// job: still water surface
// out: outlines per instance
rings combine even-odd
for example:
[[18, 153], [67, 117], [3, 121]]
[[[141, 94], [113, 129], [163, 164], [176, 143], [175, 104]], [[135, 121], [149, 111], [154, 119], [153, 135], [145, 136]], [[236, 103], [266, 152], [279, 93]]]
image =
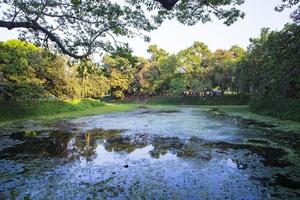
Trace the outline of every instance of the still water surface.
[[189, 107], [168, 110], [152, 109], [143, 108], [133, 112], [108, 114], [54, 122], [50, 124], [46, 123], [30, 121], [21, 122], [2, 129], [0, 137], [0, 199], [7, 199], [11, 197], [18, 199], [28, 198], [35, 199], [277, 199], [300, 199], [300, 164], [299, 160], [300, 138], [299, 133], [285, 133], [277, 132], [265, 125], [246, 123], [242, 120], [214, 116], [198, 109]]

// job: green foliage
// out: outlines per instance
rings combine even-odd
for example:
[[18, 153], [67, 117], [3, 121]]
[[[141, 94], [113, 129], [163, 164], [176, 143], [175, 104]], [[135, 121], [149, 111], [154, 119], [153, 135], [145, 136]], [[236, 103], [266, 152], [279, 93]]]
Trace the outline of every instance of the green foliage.
[[124, 94], [123, 92], [127, 90], [129, 86], [129, 81], [126, 76], [118, 71], [113, 69], [110, 74], [110, 84], [112, 92], [112, 95], [117, 98], [124, 98]]
[[292, 12], [293, 13], [289, 16], [293, 19], [294, 22], [299, 24], [300, 22], [300, 0], [282, 0], [282, 4], [279, 5], [275, 7], [275, 10], [279, 12], [281, 12], [285, 9], [287, 8], [289, 9], [295, 7], [297, 8]]
[[[176, 55], [170, 55], [164, 50], [155, 45], [151, 45], [148, 50], [151, 55], [150, 59], [141, 61], [137, 67], [135, 78], [136, 95], [159, 95], [165, 97], [153, 97], [154, 102], [178, 104], [184, 103], [193, 104], [208, 104], [216, 100], [209, 100], [207, 103], [204, 99], [222, 99], [222, 97], [207, 97], [208, 91], [214, 89], [218, 89], [223, 93], [239, 94], [252, 96], [253, 102], [253, 110], [264, 113], [280, 117], [291, 119], [297, 119], [297, 115], [291, 112], [292, 109], [298, 111], [299, 104], [295, 103], [299, 97], [300, 85], [300, 70], [299, 66], [300, 60], [300, 32], [299, 25], [293, 24], [287, 24], [282, 31], [271, 31], [268, 29], [263, 29], [260, 38], [250, 39], [251, 43], [247, 52], [243, 49], [237, 46], [233, 46], [228, 50], [218, 50], [212, 53], [204, 43], [196, 42], [190, 47], [181, 51]], [[277, 102], [273, 109], [270, 102], [269, 106], [264, 105], [265, 97], [273, 99], [274, 103]], [[169, 97], [169, 95], [182, 95], [183, 93], [189, 97]], [[291, 102], [288, 107], [286, 102]], [[193, 100], [198, 98], [202, 100]], [[288, 114], [285, 114], [284, 109]]]
[[181, 95], [183, 91], [185, 91], [188, 84], [187, 79], [182, 75], [178, 74], [178, 75], [172, 78], [169, 83], [169, 90], [172, 92], [169, 92], [173, 95]]
[[133, 85], [135, 69], [135, 61], [133, 62], [127, 57], [118, 56], [114, 55], [110, 56], [109, 55], [105, 55], [102, 60], [105, 71], [106, 76], [108, 79], [110, 89], [110, 94], [114, 97], [116, 98], [123, 99], [125, 91], [128, 91], [130, 85]]
[[[127, 95], [179, 95], [183, 94], [201, 96], [207, 95], [207, 92], [215, 88], [220, 88], [224, 94], [225, 91], [233, 92], [237, 92], [237, 83], [236, 73], [237, 63], [245, 57], [246, 51], [237, 46], [233, 46], [230, 50], [218, 50], [213, 54], [203, 42], [196, 42], [190, 47], [181, 51], [176, 55], [170, 54], [156, 45], [150, 45], [148, 51], [151, 55], [149, 59], [137, 58], [135, 63], [130, 62], [127, 58], [115, 56], [104, 56], [103, 60], [103, 64], [107, 77], [109, 77], [111, 85], [111, 89], [110, 93], [117, 98], [122, 98]], [[128, 83], [123, 80], [127, 79]]]
[[43, 80], [38, 79], [36, 76], [35, 69], [33, 66], [34, 61], [33, 61], [40, 52], [38, 48], [30, 43], [24, 42], [17, 40], [12, 40], [5, 42], [0, 42], [0, 84], [2, 92], [2, 97], [4, 101], [10, 103], [14, 102], [18, 99], [26, 100], [29, 99], [36, 99], [40, 97], [43, 89], [41, 85], [43, 84]]
[[[155, 45], [150, 45], [148, 51], [151, 55], [149, 59], [133, 56], [131, 51], [119, 48], [117, 53], [108, 54], [103, 57], [101, 65], [97, 65], [88, 59], [82, 59], [78, 61], [71, 61], [28, 43], [16, 40], [0, 43], [0, 79], [1, 99], [7, 104], [25, 105], [25, 101], [38, 104], [40, 99], [52, 97], [61, 99], [80, 98], [101, 98], [108, 95], [116, 99], [121, 99], [132, 96], [168, 96], [166, 97], [153, 97], [153, 102], [181, 104], [202, 104], [206, 105], [215, 104], [235, 104], [246, 103], [246, 100], [238, 96], [252, 96], [253, 103], [252, 110], [264, 113], [298, 120], [297, 115], [291, 112], [293, 105], [297, 111], [300, 87], [300, 70], [299, 66], [300, 60], [300, 26], [296, 24], [287, 24], [282, 31], [271, 31], [266, 28], [262, 29], [260, 37], [252, 39], [247, 51], [235, 45], [228, 50], [217, 50], [213, 53], [203, 42], [196, 42], [190, 47], [181, 51], [177, 54], [171, 54]], [[277, 102], [274, 108], [266, 106], [267, 102]], [[285, 114], [281, 108], [285, 109], [290, 114]], [[285, 101], [290, 102], [290, 106], [286, 105]], [[225, 94], [231, 94], [231, 96], [221, 96]], [[238, 95], [237, 99], [233, 96]]]
[[267, 96], [293, 98], [299, 97], [300, 85], [300, 76], [299, 78], [300, 70], [299, 66], [300, 60], [300, 26], [295, 24], [287, 24], [282, 31], [271, 31], [268, 29], [263, 29], [259, 38], [251, 39], [251, 44], [249, 47], [249, 54], [245, 64], [242, 64], [249, 69], [242, 70], [248, 74], [242, 76], [250, 76], [250, 81], [249, 86], [253, 95], [257, 97], [262, 97]]
[[287, 24], [282, 31], [271, 31], [265, 28], [262, 30], [259, 38], [250, 39], [251, 43], [248, 49], [248, 54], [245, 59], [240, 60], [237, 65], [237, 86], [242, 93], [249, 93], [252, 97], [251, 110], [258, 113], [275, 116], [286, 119], [299, 120], [300, 77], [300, 69], [299, 65], [300, 61], [300, 26], [295, 24]]
[[101, 69], [88, 60], [82, 60], [70, 67], [66, 59], [58, 55], [54, 55], [47, 51], [39, 48], [29, 43], [18, 40], [11, 40], [9, 41], [0, 43], [0, 88], [1, 90], [0, 97], [4, 103], [9, 104], [15, 103], [19, 101], [36, 101], [41, 98], [45, 98], [54, 97], [62, 99], [86, 97], [100, 98], [107, 94], [110, 88], [107, 77], [104, 76]]
[[[38, 1], [14, 1], [0, 0], [0, 6], [6, 10], [0, 17], [0, 27], [5, 27], [9, 29], [20, 28], [25, 28], [21, 35], [24, 38], [31, 39], [31, 41], [48, 48], [50, 42], [56, 44], [51, 46], [57, 47], [64, 53], [77, 59], [87, 58], [91, 53], [102, 51], [113, 53], [120, 52], [120, 49], [128, 49], [128, 45], [120, 43], [115, 41], [118, 37], [123, 36], [131, 38], [142, 33], [151, 31], [159, 27], [164, 20], [176, 18], [180, 23], [191, 25], [195, 24], [199, 21], [203, 23], [211, 21], [212, 17], [216, 17], [228, 25], [232, 24], [239, 18], [243, 17], [244, 13], [239, 10], [237, 6], [243, 4], [244, 0], [216, 0], [203, 2], [196, 0], [174, 0], [170, 1], [148, 0], [99, 1], [91, 0], [64, 0]], [[144, 36], [145, 40], [149, 40], [148, 36]]]
[[213, 72], [213, 76], [214, 84], [213, 82], [214, 87], [219, 87], [221, 90], [223, 94], [225, 90], [226, 90], [232, 86], [233, 66], [234, 60], [233, 53], [229, 51], [223, 50], [217, 50], [214, 54], [212, 61], [213, 69], [212, 74]]
[[110, 84], [108, 78], [104, 76], [102, 69], [98, 66], [97, 66], [89, 60], [85, 59], [84, 59], [79, 62], [79, 63], [77, 67], [77, 76], [78, 80], [74, 80], [78, 82], [76, 83], [80, 85], [78, 90], [80, 94], [79, 97], [84, 98], [100, 98], [106, 95], [108, 92], [110, 88]]
[[186, 49], [179, 52], [178, 55], [179, 62], [182, 68], [188, 73], [192, 73], [203, 67], [204, 68], [209, 67], [212, 55], [212, 54], [207, 45], [201, 42], [194, 42], [194, 44], [190, 47]]
[[156, 61], [156, 62], [168, 56], [168, 54], [165, 50], [160, 48], [156, 45], [150, 45], [147, 50], [147, 52], [151, 54], [151, 56], [150, 60], [152, 61]]

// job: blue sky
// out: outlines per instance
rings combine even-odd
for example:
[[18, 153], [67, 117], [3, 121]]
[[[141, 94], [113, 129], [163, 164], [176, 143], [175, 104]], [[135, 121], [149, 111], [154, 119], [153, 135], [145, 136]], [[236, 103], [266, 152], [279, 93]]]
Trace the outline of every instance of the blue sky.
[[[212, 22], [204, 24], [199, 23], [194, 26], [185, 26], [174, 20], [164, 22], [160, 28], [150, 33], [151, 41], [150, 43], [145, 43], [143, 39], [137, 38], [128, 41], [137, 56], [141, 56], [148, 57], [147, 51], [146, 51], [149, 44], [156, 44], [171, 53], [176, 53], [179, 51], [192, 45], [194, 41], [201, 41], [207, 44], [212, 51], [220, 48], [227, 49], [233, 45], [237, 45], [246, 48], [249, 43], [249, 38], [258, 36], [261, 28], [268, 27], [274, 30], [279, 30], [283, 28], [284, 24], [291, 21], [289, 17], [291, 10], [285, 10], [284, 12], [280, 13], [274, 11], [274, 7], [282, 1], [278, 0], [245, 0], [245, 4], [240, 7], [246, 14], [245, 18], [228, 27], [220, 21], [216, 20]], [[0, 41], [4, 41], [8, 39], [17, 38], [18, 36], [16, 29], [9, 31], [0, 27]]]

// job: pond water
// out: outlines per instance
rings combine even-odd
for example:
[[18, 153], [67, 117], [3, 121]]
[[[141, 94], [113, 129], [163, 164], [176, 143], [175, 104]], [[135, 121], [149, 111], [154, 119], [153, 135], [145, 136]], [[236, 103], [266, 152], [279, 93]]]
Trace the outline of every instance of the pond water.
[[85, 117], [48, 123], [29, 121], [20, 122], [1, 129], [0, 140], [0, 199], [151, 199], [300, 199], [300, 133], [282, 132], [263, 124], [255, 124], [239, 119], [235, 119], [218, 116], [190, 107], [174, 109], [152, 109], [142, 108], [134, 112], [109, 114]]

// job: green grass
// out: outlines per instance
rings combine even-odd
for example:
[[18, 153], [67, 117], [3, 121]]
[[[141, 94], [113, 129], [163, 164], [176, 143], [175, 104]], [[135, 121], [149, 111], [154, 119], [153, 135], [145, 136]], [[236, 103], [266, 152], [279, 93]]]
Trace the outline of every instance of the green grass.
[[105, 105], [98, 107], [89, 108], [84, 110], [75, 111], [71, 112], [66, 112], [54, 115], [39, 116], [38, 119], [46, 120], [50, 120], [66, 118], [76, 118], [76, 117], [92, 115], [103, 114], [115, 112], [119, 112], [132, 111], [138, 108], [138, 105], [134, 104], [113, 104], [105, 103]]
[[252, 100], [250, 108], [251, 110], [252, 111], [259, 114], [272, 116], [283, 119], [287, 119], [291, 120], [300, 121], [300, 99], [288, 98], [279, 98], [269, 97], [265, 97], [260, 99]]
[[110, 104], [104, 103], [96, 100], [88, 99], [84, 99], [82, 100], [60, 101], [56, 100], [48, 101], [39, 101], [34, 104], [22, 104], [6, 106], [2, 105], [0, 107], [0, 122], [5, 122], [26, 119], [40, 119], [51, 120], [61, 118], [73, 118], [85, 115], [101, 114], [110, 112], [127, 111], [135, 109], [138, 106], [131, 104], [132, 105]]

